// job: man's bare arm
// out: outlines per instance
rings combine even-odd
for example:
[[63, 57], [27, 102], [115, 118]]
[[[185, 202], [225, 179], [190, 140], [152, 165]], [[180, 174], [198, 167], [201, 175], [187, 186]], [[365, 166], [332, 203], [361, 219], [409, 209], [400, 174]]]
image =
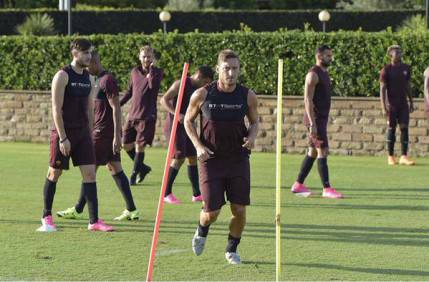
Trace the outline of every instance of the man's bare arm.
[[164, 109], [168, 111], [169, 113], [173, 114], [175, 113], [175, 109], [173, 105], [173, 99], [178, 96], [180, 85], [180, 81], [175, 81], [171, 86], [165, 93], [160, 100], [160, 103]]
[[66, 86], [68, 82], [68, 74], [62, 70], [57, 72], [53, 79], [51, 88], [52, 100], [52, 110], [53, 120], [57, 131], [61, 140], [65, 139], [67, 137], [65, 132], [62, 114], [62, 110], [64, 98], [64, 94]]
[[193, 93], [191, 97], [189, 106], [185, 115], [184, 121], [184, 125], [187, 133], [197, 151], [197, 156], [200, 161], [204, 161], [208, 159], [214, 153], [202, 144], [198, 136], [197, 129], [196, 130], [195, 120], [198, 116], [200, 112], [202, 104], [205, 100], [207, 94], [207, 90], [203, 88], [200, 88]]
[[64, 101], [65, 88], [68, 83], [68, 75], [65, 71], [61, 70], [55, 74], [53, 79], [51, 88], [52, 100], [52, 111], [53, 119], [55, 127], [60, 139], [60, 150], [63, 155], [68, 156], [70, 153], [71, 145], [68, 139], [65, 131], [63, 118], [62, 114], [62, 110]]
[[113, 151], [115, 153], [119, 153], [121, 148], [121, 110], [119, 96], [114, 96], [113, 98], [109, 99], [108, 100], [110, 107], [111, 105], [113, 116], [114, 130]]
[[317, 134], [316, 130], [315, 119], [314, 105], [313, 100], [316, 86], [319, 81], [317, 74], [313, 72], [309, 72], [306, 76], [305, 82], [304, 93], [304, 100], [305, 110], [310, 122], [310, 134]]
[[382, 112], [384, 116], [386, 116], [388, 111], [386, 104], [387, 91], [387, 87], [385, 83], [384, 82], [380, 82], [380, 100]]
[[92, 132], [94, 124], [94, 99], [96, 96], [99, 90], [99, 84], [98, 86], [99, 81], [95, 77], [91, 77], [91, 89], [90, 94], [88, 98], [88, 120], [90, 131], [91, 132]]
[[247, 117], [249, 122], [248, 135], [245, 139], [244, 142], [243, 147], [250, 149], [254, 148], [255, 139], [256, 139], [259, 127], [259, 120], [257, 108], [258, 104], [257, 97], [255, 93], [251, 90], [249, 90], [247, 99], [248, 105], [248, 112]]

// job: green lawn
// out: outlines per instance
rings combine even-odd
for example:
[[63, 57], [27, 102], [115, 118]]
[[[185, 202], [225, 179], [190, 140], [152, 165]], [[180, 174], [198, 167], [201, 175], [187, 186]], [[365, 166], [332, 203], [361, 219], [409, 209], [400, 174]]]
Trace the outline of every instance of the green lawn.
[[[282, 280], [429, 280], [429, 172], [429, 159], [417, 159], [417, 167], [386, 167], [384, 157], [330, 157], [331, 183], [348, 198], [341, 200], [329, 200], [318, 197], [298, 198], [287, 192], [299, 168], [302, 156], [286, 155], [283, 166], [285, 187], [282, 197], [283, 249]], [[116, 223], [109, 220], [120, 213], [125, 205], [107, 170], [101, 167], [98, 177], [100, 216], [116, 227], [117, 231], [112, 233], [91, 233], [86, 230], [87, 220], [67, 221], [55, 217], [60, 232], [45, 234], [37, 233], [42, 209], [42, 187], [47, 169], [48, 145], [17, 143], [0, 143], [0, 280], [145, 280], [146, 270], [164, 160], [166, 151], [162, 149], [148, 149], [146, 160], [153, 168], [144, 185], [133, 188], [136, 203], [144, 215], [141, 221]], [[230, 212], [226, 206], [217, 223], [212, 226], [204, 254], [199, 257], [194, 256], [190, 247], [201, 205], [191, 203], [191, 189], [184, 169], [179, 175], [174, 192], [185, 204], [165, 207], [154, 273], [154, 280], [249, 280], [267, 281], [275, 279], [275, 227], [274, 223], [275, 199], [275, 154], [255, 153], [252, 157], [252, 205], [248, 211], [248, 223], [239, 249], [243, 262], [240, 266], [227, 266], [224, 256]], [[76, 201], [80, 187], [80, 177], [77, 169], [72, 169], [62, 176], [58, 185], [54, 207], [55, 211], [72, 206]], [[321, 192], [316, 165], [307, 182], [315, 191]], [[131, 161], [123, 154], [126, 173], [130, 171]]]

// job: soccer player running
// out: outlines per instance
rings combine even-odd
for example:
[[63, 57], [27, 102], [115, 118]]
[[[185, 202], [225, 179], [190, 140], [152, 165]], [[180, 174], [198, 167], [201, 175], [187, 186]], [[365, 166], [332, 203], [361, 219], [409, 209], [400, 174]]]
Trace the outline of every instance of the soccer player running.
[[[196, 150], [188, 136], [183, 125], [184, 117], [190, 101], [191, 95], [199, 88], [213, 81], [214, 72], [209, 66], [201, 66], [194, 74], [186, 79], [182, 102], [180, 110], [180, 118], [176, 133], [175, 148], [175, 154], [169, 169], [169, 176], [165, 193], [164, 202], [172, 204], [180, 204], [180, 201], [176, 198], [172, 192], [172, 187], [179, 170], [187, 157], [188, 160], [188, 176], [192, 186], [193, 193], [192, 202], [202, 201], [202, 197], [200, 192]], [[174, 82], [161, 99], [160, 103], [168, 112], [165, 128], [165, 133], [167, 140], [169, 140], [171, 131], [178, 94], [180, 86], [180, 80]]]
[[139, 58], [141, 65], [132, 69], [130, 75], [129, 86], [124, 96], [120, 101], [121, 106], [128, 102], [131, 98], [131, 104], [127, 119], [123, 131], [123, 147], [134, 163], [133, 171], [130, 177], [130, 185], [134, 185], [143, 181], [146, 175], [151, 171], [150, 167], [144, 164], [145, 152], [146, 145], [151, 145], [153, 141], [155, 132], [155, 127], [157, 115], [157, 98], [163, 76], [163, 70], [154, 66], [154, 50], [149, 46], [144, 46], [140, 49]]
[[[402, 53], [400, 45], [392, 45], [387, 49], [387, 54], [390, 58], [391, 62], [382, 69], [380, 73], [380, 95], [381, 107], [383, 115], [387, 120], [387, 131], [386, 138], [388, 153], [388, 165], [395, 165], [398, 163], [395, 158], [394, 153], [394, 146], [396, 139], [395, 133], [398, 122], [401, 133], [401, 149], [402, 153], [398, 164], [405, 165], [413, 165], [416, 163], [408, 158], [408, 150], [409, 136], [408, 132], [409, 120], [409, 114], [414, 111], [411, 89], [411, 67], [402, 62]], [[407, 98], [410, 100], [408, 105]]]
[[63, 170], [69, 169], [69, 160], [71, 156], [74, 166], [79, 166], [82, 176], [82, 195], [88, 203], [89, 217], [88, 231], [110, 231], [114, 229], [98, 218], [98, 206], [94, 147], [91, 138], [91, 133], [93, 121], [93, 96], [98, 89], [95, 82], [91, 81], [88, 72], [85, 68], [90, 64], [92, 43], [85, 39], [75, 39], [71, 44], [71, 51], [73, 58], [71, 64], [58, 71], [55, 75], [52, 82], [52, 110], [54, 125], [50, 138], [50, 160], [47, 178], [44, 187], [44, 207], [42, 219], [42, 226], [36, 231], [49, 232], [57, 230], [52, 218], [52, 208], [57, 182]]
[[[210, 225], [215, 222], [225, 202], [225, 194], [229, 202], [232, 214], [225, 256], [229, 264], [237, 264], [241, 263], [237, 250], [246, 221], [246, 206], [250, 204], [250, 167], [249, 158], [250, 150], [254, 145], [258, 130], [257, 97], [253, 91], [237, 83], [240, 70], [240, 61], [238, 56], [234, 51], [227, 49], [219, 52], [216, 70], [219, 75], [219, 79], [204, 87], [199, 89], [192, 95], [188, 109], [185, 116], [185, 128], [197, 151], [197, 156], [200, 163], [200, 185], [203, 198], [203, 208], [201, 212], [197, 229], [192, 240], [192, 250], [198, 256], [203, 252]], [[200, 111], [202, 116], [202, 127], [199, 138], [194, 123]], [[248, 120], [249, 126], [245, 126], [245, 116]]]
[[309, 149], [302, 163], [301, 168], [296, 181], [291, 188], [291, 192], [304, 196], [310, 196], [312, 192], [303, 184], [305, 180], [312, 168], [314, 162], [317, 157], [318, 169], [323, 187], [322, 197], [327, 198], [342, 198], [343, 195], [332, 188], [329, 180], [328, 163], [327, 165], [328, 147], [327, 127], [331, 103], [331, 93], [332, 89], [330, 77], [327, 68], [331, 64], [333, 56], [331, 48], [325, 45], [323, 45], [316, 49], [316, 64], [308, 72], [305, 79], [304, 96], [305, 111], [304, 118], [304, 123], [308, 129]]
[[[102, 165], [106, 165], [125, 201], [126, 207], [122, 214], [113, 220], [135, 220], [139, 219], [140, 213], [136, 207], [133, 198], [128, 179], [123, 170], [121, 163], [120, 153], [121, 147], [121, 111], [119, 101], [119, 89], [118, 84], [112, 73], [104, 69], [101, 63], [99, 54], [94, 49], [91, 54], [91, 61], [88, 69], [90, 74], [97, 77], [99, 88], [98, 92], [94, 98], [94, 119], [93, 138], [97, 168]], [[74, 219], [79, 218], [86, 203], [82, 190], [80, 197], [76, 205], [63, 211], [56, 212], [58, 216], [68, 219]]]

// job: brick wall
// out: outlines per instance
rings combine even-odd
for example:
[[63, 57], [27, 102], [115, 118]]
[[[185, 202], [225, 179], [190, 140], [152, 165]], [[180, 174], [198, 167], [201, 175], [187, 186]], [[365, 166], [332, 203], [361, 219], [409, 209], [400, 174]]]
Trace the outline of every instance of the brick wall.
[[[381, 113], [378, 98], [343, 98], [335, 97], [333, 100], [328, 130], [329, 134], [330, 150], [332, 154], [353, 155], [378, 155], [385, 154], [384, 149], [386, 122]], [[47, 142], [51, 125], [50, 97], [49, 92], [33, 91], [0, 91], [0, 141], [14, 141]], [[301, 97], [286, 97], [283, 106], [285, 124], [283, 126], [283, 151], [294, 153], [303, 153], [307, 147], [306, 130], [303, 124], [304, 103]], [[256, 144], [256, 151], [274, 151], [276, 135], [275, 125], [276, 121], [276, 96], [259, 96], [260, 130]], [[415, 105], [418, 109], [411, 115], [410, 124], [410, 155], [417, 156], [429, 156], [429, 138], [428, 123], [425, 115], [423, 101], [416, 98]], [[157, 128], [154, 146], [165, 146], [165, 139], [163, 135], [163, 129], [166, 113], [160, 109], [157, 124]], [[395, 147], [398, 153], [400, 147], [399, 142]], [[400, 133], [398, 128], [397, 135], [397, 140], [399, 140]], [[124, 115], [129, 108], [125, 107]]]

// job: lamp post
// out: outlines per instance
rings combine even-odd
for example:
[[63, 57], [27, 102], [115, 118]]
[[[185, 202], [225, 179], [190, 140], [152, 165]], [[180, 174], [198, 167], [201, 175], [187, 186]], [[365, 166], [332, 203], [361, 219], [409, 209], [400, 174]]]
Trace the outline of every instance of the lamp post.
[[59, 10], [62, 11], [68, 11], [68, 35], [70, 36], [72, 33], [72, 27], [71, 16], [72, 18], [71, 11], [71, 5], [72, 0], [59, 0]]
[[163, 29], [164, 33], [167, 33], [167, 22], [170, 21], [171, 17], [171, 14], [167, 11], [163, 11], [159, 14], [159, 18], [160, 20], [163, 24]]
[[319, 19], [322, 23], [323, 28], [323, 32], [326, 32], [326, 24], [330, 19], [330, 14], [327, 10], [323, 10], [319, 12], [318, 17]]

